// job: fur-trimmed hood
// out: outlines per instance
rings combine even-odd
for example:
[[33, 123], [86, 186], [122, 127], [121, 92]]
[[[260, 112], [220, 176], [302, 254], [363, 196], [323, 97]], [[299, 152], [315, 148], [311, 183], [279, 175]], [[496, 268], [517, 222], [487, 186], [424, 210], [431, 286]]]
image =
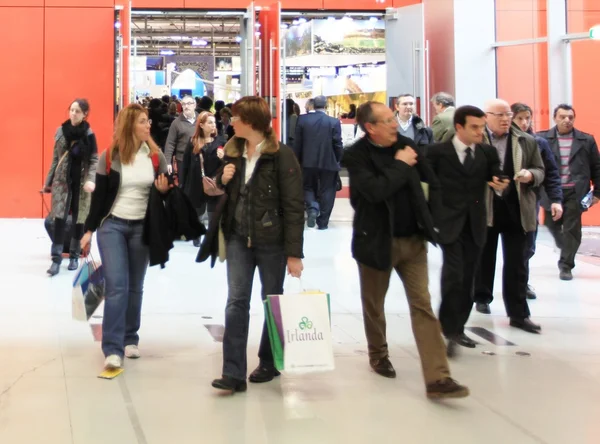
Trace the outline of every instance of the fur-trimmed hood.
[[[234, 158], [240, 157], [243, 155], [245, 147], [246, 139], [235, 136], [227, 142], [224, 148], [225, 154], [227, 157]], [[278, 141], [274, 137], [272, 138], [267, 136], [264, 143], [262, 147], [261, 154], [275, 154], [280, 150]]]

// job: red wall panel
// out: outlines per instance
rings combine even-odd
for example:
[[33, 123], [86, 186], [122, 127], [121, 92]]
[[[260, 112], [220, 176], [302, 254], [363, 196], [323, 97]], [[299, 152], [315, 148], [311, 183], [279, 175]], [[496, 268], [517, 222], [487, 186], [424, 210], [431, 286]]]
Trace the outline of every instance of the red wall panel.
[[43, 134], [44, 156], [44, 171], [49, 167], [52, 157], [55, 131], [68, 117], [68, 108], [72, 100], [79, 97], [86, 98], [90, 101], [89, 122], [96, 135], [100, 152], [106, 148], [111, 140], [114, 117], [114, 8], [46, 8], [45, 21], [44, 107], [44, 127]]
[[229, 0], [225, 2], [221, 5], [216, 6], [214, 1], [208, 0], [184, 0], [184, 7], [188, 9], [209, 9], [213, 10], [224, 9], [247, 9], [250, 4], [252, 0]]
[[[400, 7], [423, 3], [423, 0], [392, 0], [392, 6], [397, 8]], [[440, 0], [452, 5], [453, 5], [453, 1], [444, 0]]]
[[[132, 0], [132, 8], [158, 8], [162, 9], [173, 8], [173, 9], [180, 8], [184, 8], [184, 0]], [[210, 6], [206, 6], [203, 8], [209, 8], [214, 9], [214, 3], [210, 3]], [[203, 2], [206, 4], [209, 2]], [[225, 5], [223, 8], [226, 9]]]
[[[0, 0], [0, 7], [11, 6], [17, 7], [39, 6], [39, 7], [44, 6], [44, 0]], [[1, 10], [0, 13], [2, 12]]]
[[86, 7], [114, 7], [114, 0], [84, 0], [86, 1], [78, 0], [45, 0], [45, 7], [77, 7], [81, 8]]
[[2, 134], [2, 148], [0, 155], [0, 217], [40, 217], [42, 205], [38, 191], [42, 188], [42, 170], [43, 74], [43, 35], [44, 29], [43, 8], [22, 8], [0, 7], [0, 49], [3, 54], [10, 54], [0, 70], [0, 84], [5, 88], [5, 93], [18, 99], [18, 107], [13, 109], [6, 101], [0, 122], [0, 134]]

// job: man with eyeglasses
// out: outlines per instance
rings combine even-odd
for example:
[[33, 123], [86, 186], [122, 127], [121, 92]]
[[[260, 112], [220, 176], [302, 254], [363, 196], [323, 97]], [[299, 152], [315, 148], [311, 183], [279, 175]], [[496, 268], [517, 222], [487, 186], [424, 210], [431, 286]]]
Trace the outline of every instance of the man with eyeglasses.
[[195, 110], [196, 104], [193, 96], [185, 95], [182, 100], [183, 113], [171, 124], [167, 138], [165, 148], [165, 155], [169, 171], [172, 174], [173, 156], [175, 156], [178, 174], [180, 176], [182, 169], [183, 158], [186, 147], [194, 133], [197, 114]]
[[527, 232], [535, 231], [537, 224], [535, 187], [539, 187], [544, 179], [544, 166], [535, 139], [511, 124], [513, 115], [509, 103], [500, 99], [495, 99], [486, 103], [487, 128], [484, 134], [485, 142], [496, 148], [500, 162], [500, 168], [505, 175], [499, 179], [509, 179], [509, 186], [503, 191], [487, 190], [487, 238], [481, 258], [479, 271], [476, 276], [475, 299], [477, 312], [491, 314], [489, 305], [493, 300], [493, 295], [498, 239], [501, 235], [503, 251], [503, 274], [502, 279], [504, 304], [512, 327], [518, 328], [530, 333], [540, 333], [541, 327], [530, 320], [530, 313], [526, 297], [527, 276], [524, 258], [527, 241]]

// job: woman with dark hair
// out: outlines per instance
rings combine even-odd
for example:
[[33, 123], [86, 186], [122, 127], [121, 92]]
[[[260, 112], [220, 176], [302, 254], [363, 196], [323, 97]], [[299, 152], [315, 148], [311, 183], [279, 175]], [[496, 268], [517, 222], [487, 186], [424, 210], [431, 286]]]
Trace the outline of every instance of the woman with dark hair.
[[[203, 187], [203, 177], [214, 178], [221, 164], [221, 160], [224, 156], [223, 151], [224, 142], [223, 138], [217, 135], [215, 116], [211, 113], [204, 111], [197, 117], [195, 134], [191, 139], [184, 153], [181, 176], [183, 190], [195, 208], [200, 221], [206, 210], [209, 221], [216, 204], [216, 198], [205, 194]], [[194, 246], [200, 247], [199, 239], [194, 239]]]
[[141, 357], [138, 348], [144, 278], [149, 262], [149, 246], [143, 241], [144, 227], [149, 213], [149, 202], [153, 184], [161, 194], [166, 194], [170, 188], [166, 175], [167, 165], [164, 155], [150, 136], [151, 121], [146, 110], [138, 104], [130, 104], [118, 114], [112, 145], [100, 157], [96, 176], [97, 186], [92, 196], [91, 209], [85, 224], [86, 232], [81, 241], [81, 246], [85, 254], [89, 252], [93, 232], [98, 231], [98, 243], [104, 271], [105, 283], [105, 303], [103, 320], [102, 349], [105, 356], [105, 369], [121, 368], [123, 356], [134, 359]]
[[[236, 136], [225, 145], [225, 166], [217, 180], [225, 188], [228, 198], [221, 214], [216, 214], [220, 219], [226, 246], [228, 294], [223, 343], [223, 361], [222, 377], [213, 381], [213, 387], [234, 392], [246, 390], [247, 352], [250, 301], [255, 271], [258, 267], [264, 301], [269, 294], [282, 294], [286, 269], [293, 277], [300, 277], [302, 271], [304, 219], [304, 202], [301, 169], [291, 148], [278, 142], [277, 137], [271, 125], [271, 113], [265, 100], [258, 97], [245, 97], [234, 103], [232, 120]], [[259, 352], [260, 364], [250, 375], [249, 380], [256, 383], [267, 382], [280, 374], [275, 368], [266, 325], [264, 322]]]
[[52, 193], [51, 217], [54, 221], [53, 243], [51, 249], [52, 263], [47, 272], [51, 277], [59, 273], [65, 239], [65, 227], [67, 216], [71, 213], [74, 228], [72, 232], [69, 255], [70, 259], [68, 270], [77, 270], [80, 251], [80, 246], [79, 242], [83, 234], [83, 225], [89, 211], [91, 195], [95, 187], [95, 176], [98, 159], [96, 138], [87, 120], [90, 108], [87, 99], [76, 99], [71, 104], [69, 111], [69, 120], [65, 121], [56, 131], [53, 160], [45, 182], [44, 193]]
[[286, 144], [291, 147], [293, 146], [298, 116], [295, 112], [295, 107], [296, 103], [291, 98], [287, 98], [285, 106], [286, 120]]

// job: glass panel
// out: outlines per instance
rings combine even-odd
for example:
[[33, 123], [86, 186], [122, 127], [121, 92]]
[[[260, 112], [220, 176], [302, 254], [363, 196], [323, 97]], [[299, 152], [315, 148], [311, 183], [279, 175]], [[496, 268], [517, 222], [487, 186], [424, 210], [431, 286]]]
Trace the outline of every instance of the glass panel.
[[547, 43], [497, 48], [498, 90], [498, 96], [511, 104], [515, 102], [522, 102], [532, 107], [534, 111], [533, 121], [534, 129], [539, 130], [547, 129], [549, 118], [547, 60]]
[[568, 33], [577, 33], [588, 32], [591, 27], [600, 24], [600, 1], [596, 0], [568, 0], [567, 23], [567, 27]]

